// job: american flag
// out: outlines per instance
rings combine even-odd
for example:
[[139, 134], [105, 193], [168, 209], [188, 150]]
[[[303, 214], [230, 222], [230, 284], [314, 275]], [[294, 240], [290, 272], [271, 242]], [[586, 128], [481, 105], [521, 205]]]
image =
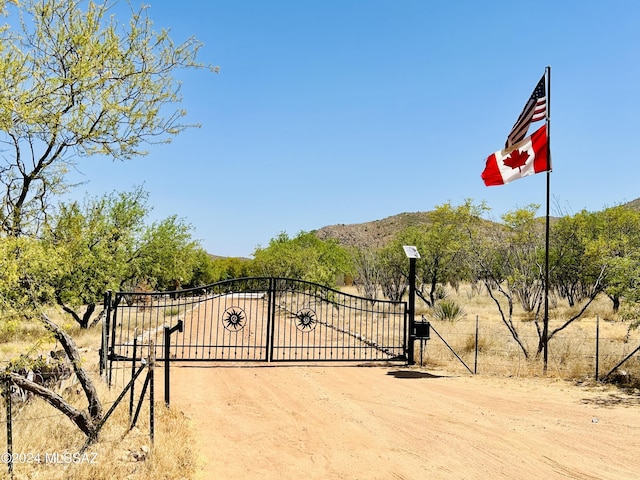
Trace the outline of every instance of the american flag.
[[508, 136], [505, 147], [508, 148], [525, 138], [530, 124], [537, 121], [545, 119], [547, 112], [547, 103], [545, 75], [543, 75], [534, 90]]

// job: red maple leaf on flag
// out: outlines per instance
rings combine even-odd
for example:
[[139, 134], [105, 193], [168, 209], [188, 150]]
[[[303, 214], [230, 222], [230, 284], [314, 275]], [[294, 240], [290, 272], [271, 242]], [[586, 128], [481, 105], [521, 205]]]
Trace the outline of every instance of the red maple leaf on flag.
[[503, 159], [503, 164], [514, 169], [523, 167], [527, 162], [530, 156], [527, 150], [521, 151], [517, 148], [507, 156]]

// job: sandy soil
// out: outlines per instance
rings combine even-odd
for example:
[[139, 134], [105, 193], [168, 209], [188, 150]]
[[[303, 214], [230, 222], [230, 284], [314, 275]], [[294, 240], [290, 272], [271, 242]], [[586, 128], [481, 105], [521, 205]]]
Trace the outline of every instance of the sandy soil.
[[450, 376], [399, 366], [345, 366], [237, 365], [207, 366], [185, 364], [172, 367], [171, 407], [184, 411], [192, 420], [203, 462], [202, 479], [484, 479], [635, 479], [640, 478], [640, 396], [630, 396], [611, 389], [581, 387], [550, 379], [513, 379], [476, 376]]

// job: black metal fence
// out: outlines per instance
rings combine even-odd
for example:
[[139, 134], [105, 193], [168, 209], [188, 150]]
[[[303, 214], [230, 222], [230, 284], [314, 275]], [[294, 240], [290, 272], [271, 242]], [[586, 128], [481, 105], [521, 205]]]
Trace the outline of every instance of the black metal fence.
[[[214, 360], [251, 361], [350, 361], [406, 360], [408, 312], [406, 303], [362, 298], [316, 284], [294, 279], [259, 277], [228, 280], [198, 288], [167, 293], [153, 292], [126, 292], [108, 293], [105, 302], [108, 312], [104, 320], [102, 366], [111, 370], [112, 362], [132, 359], [134, 342], [140, 346], [153, 342], [157, 360], [171, 359], [190, 361]], [[175, 325], [182, 320], [182, 331], [173, 332], [166, 347], [163, 336], [166, 327]]]

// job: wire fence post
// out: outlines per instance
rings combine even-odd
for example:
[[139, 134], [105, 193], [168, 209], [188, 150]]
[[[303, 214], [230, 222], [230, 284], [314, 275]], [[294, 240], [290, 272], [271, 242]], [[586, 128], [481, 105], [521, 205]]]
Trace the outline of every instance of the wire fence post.
[[[135, 374], [136, 368], [137, 344], [137, 327], [134, 331], [133, 352], [132, 358], [131, 373], [132, 378]], [[134, 386], [132, 384], [130, 394], [129, 417], [131, 423], [133, 413], [134, 395]]]
[[474, 374], [477, 374], [478, 362], [478, 357], [479, 335], [479, 317], [480, 316], [476, 315], [475, 334], [475, 349], [474, 370]]
[[596, 335], [595, 356], [595, 382], [599, 381], [599, 315], [597, 315], [596, 318]]
[[7, 442], [7, 465], [9, 477], [12, 479], [14, 478], [13, 471], [13, 464], [12, 457], [13, 459], [12, 436], [12, 409], [11, 388], [9, 379], [5, 379], [3, 383], [3, 394], [5, 398], [6, 412], [6, 420]]
[[149, 386], [150, 390], [149, 394], [150, 400], [149, 398], [150, 404], [149, 410], [150, 420], [150, 440], [152, 447], [154, 443], [154, 379], [155, 355], [154, 343], [152, 339], [150, 342], [149, 363]]

